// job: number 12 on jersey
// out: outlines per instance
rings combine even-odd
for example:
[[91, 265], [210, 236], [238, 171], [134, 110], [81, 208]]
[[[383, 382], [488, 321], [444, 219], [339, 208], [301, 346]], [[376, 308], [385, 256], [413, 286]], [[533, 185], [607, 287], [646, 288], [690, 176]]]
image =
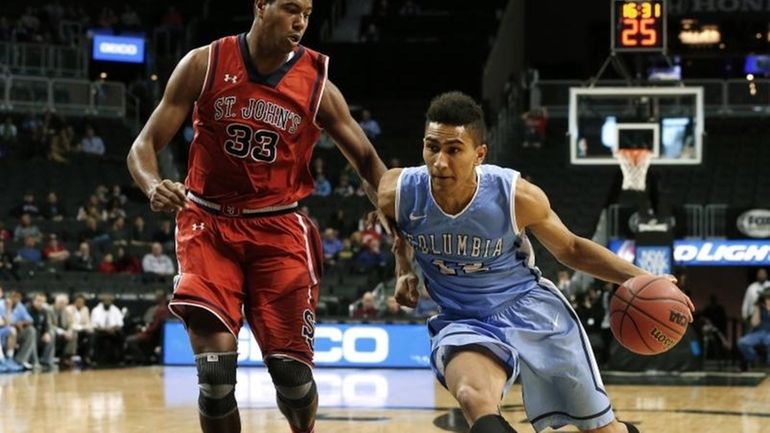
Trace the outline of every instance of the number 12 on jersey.
[[280, 138], [277, 132], [267, 129], [254, 130], [251, 126], [237, 123], [231, 123], [226, 127], [226, 131], [230, 139], [226, 140], [224, 144], [224, 149], [226, 153], [235, 157], [242, 159], [249, 157], [256, 162], [273, 163], [276, 158], [276, 147]]

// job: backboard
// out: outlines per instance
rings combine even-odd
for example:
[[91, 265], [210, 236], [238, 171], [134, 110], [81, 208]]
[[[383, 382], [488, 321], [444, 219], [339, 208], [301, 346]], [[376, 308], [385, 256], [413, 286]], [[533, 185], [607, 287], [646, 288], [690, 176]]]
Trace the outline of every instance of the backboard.
[[697, 165], [702, 163], [702, 141], [704, 130], [703, 89], [699, 87], [603, 87], [581, 88], [574, 87], [570, 89], [569, 128], [570, 163], [578, 165], [603, 165], [618, 164], [614, 154], [618, 148], [647, 148], [653, 153], [651, 164], [662, 165]]

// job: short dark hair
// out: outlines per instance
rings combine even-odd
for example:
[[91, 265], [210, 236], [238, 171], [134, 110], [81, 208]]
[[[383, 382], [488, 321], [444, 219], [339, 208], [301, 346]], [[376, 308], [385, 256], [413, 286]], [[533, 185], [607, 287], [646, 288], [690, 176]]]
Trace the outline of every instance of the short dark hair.
[[478, 144], [482, 144], [486, 143], [486, 130], [483, 110], [479, 104], [471, 97], [459, 91], [451, 91], [440, 95], [434, 98], [431, 102], [426, 114], [426, 121], [456, 126], [465, 126], [471, 132]]

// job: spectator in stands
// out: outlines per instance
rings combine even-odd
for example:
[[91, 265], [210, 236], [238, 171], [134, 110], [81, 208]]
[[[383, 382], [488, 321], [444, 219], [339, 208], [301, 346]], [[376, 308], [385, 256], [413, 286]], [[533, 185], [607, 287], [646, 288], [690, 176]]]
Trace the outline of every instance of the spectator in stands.
[[108, 206], [107, 213], [107, 221], [113, 221], [118, 218], [124, 218], [127, 216], [126, 212], [123, 208], [123, 206], [118, 199], [110, 199], [110, 202]]
[[100, 136], [96, 135], [94, 129], [91, 125], [86, 125], [84, 135], [77, 146], [77, 150], [85, 154], [97, 156], [101, 157], [105, 155], [106, 150], [104, 142]]
[[163, 246], [164, 250], [173, 250], [175, 247], [175, 236], [174, 229], [170, 220], [165, 219], [160, 222], [158, 229], [153, 233], [152, 237], [152, 241], [159, 243]]
[[120, 206], [125, 206], [128, 200], [126, 195], [122, 193], [122, 189], [120, 185], [114, 184], [110, 191], [110, 200], [116, 200], [122, 205]]
[[17, 342], [17, 331], [16, 327], [12, 325], [12, 313], [13, 309], [11, 300], [4, 297], [4, 289], [0, 284], [0, 354], [4, 355], [4, 359], [0, 362], [0, 372], [4, 369], [7, 371], [15, 372], [22, 371], [23, 367], [17, 363], [14, 359], [15, 350]]
[[419, 5], [415, 1], [411, 0], [406, 0], [400, 9], [398, 13], [402, 16], [415, 16], [421, 14], [421, 9]]
[[438, 314], [438, 304], [432, 299], [427, 290], [421, 281], [418, 288], [419, 292], [419, 297], [413, 313], [416, 317], [421, 318], [426, 318]]
[[150, 360], [159, 348], [161, 344], [162, 328], [165, 321], [169, 316], [168, 303], [168, 298], [164, 291], [160, 290], [156, 292], [156, 305], [149, 308], [145, 315], [145, 325], [136, 333], [128, 337], [126, 341], [128, 353], [134, 362], [145, 364]]
[[73, 303], [66, 308], [70, 312], [73, 322], [72, 329], [77, 335], [77, 353], [81, 357], [81, 361], [86, 367], [91, 365], [92, 352], [91, 347], [93, 340], [93, 327], [91, 322], [90, 313], [85, 301], [85, 296], [82, 294], [77, 294], [74, 299]]
[[332, 190], [332, 186], [323, 173], [317, 175], [314, 183], [315, 187], [313, 194], [317, 196], [327, 197], [331, 194]]
[[390, 4], [388, 0], [378, 0], [374, 5], [372, 9], [372, 15], [380, 18], [384, 18], [392, 14], [391, 13]]
[[399, 158], [395, 157], [394, 157], [390, 159], [388, 166], [388, 168], [401, 168], [402, 166], [402, 164]]
[[95, 189], [93, 194], [96, 196], [102, 208], [107, 207], [111, 200], [110, 191], [105, 184], [99, 184]]
[[113, 222], [108, 234], [111, 240], [113, 246], [127, 246], [129, 242], [129, 236], [128, 231], [125, 225], [125, 217], [117, 217]]
[[35, 329], [32, 325], [33, 320], [26, 307], [22, 302], [22, 294], [16, 290], [9, 292], [9, 297], [11, 302], [7, 307], [11, 312], [10, 324], [16, 328], [17, 338], [17, 349], [14, 360], [28, 370], [33, 369], [38, 362], [37, 347], [37, 334]]
[[350, 197], [355, 195], [355, 189], [350, 183], [349, 177], [344, 173], [340, 175], [338, 185], [334, 189], [333, 194], [337, 196], [344, 197]]
[[[757, 301], [764, 290], [770, 287], [770, 281], [768, 281], [768, 276], [766, 268], [759, 268], [756, 273], [756, 281], [752, 283], [747, 287], [743, 300], [741, 312], [743, 320], [749, 325], [750, 320], [752, 317]], [[751, 329], [751, 326], [746, 326], [746, 330]]]
[[378, 317], [382, 319], [405, 319], [409, 317], [409, 314], [404, 310], [401, 307], [396, 300], [394, 296], [389, 296], [386, 301], [386, 308], [382, 311], [380, 313]]
[[22, 263], [41, 264], [43, 261], [42, 251], [37, 247], [37, 238], [30, 236], [24, 238], [24, 242], [23, 247], [18, 250], [17, 253], [16, 260]]
[[373, 319], [378, 317], [379, 312], [375, 304], [375, 299], [374, 294], [370, 291], [366, 291], [362, 296], [360, 300], [357, 308], [352, 312], [352, 317], [358, 319]]
[[108, 29], [114, 29], [114, 26], [118, 23], [118, 18], [116, 14], [112, 8], [106, 6], [102, 8], [100, 13], [96, 21], [97, 26], [101, 28]]
[[76, 217], [77, 221], [82, 221], [92, 217], [98, 221], [103, 221], [107, 219], [107, 212], [103, 208], [103, 206], [99, 199], [98, 195], [94, 194], [91, 194], [86, 202], [78, 209], [78, 213]]
[[47, 220], [52, 221], [62, 221], [65, 216], [65, 210], [64, 206], [60, 202], [58, 196], [55, 191], [50, 191], [47, 196], [45, 204], [43, 204], [41, 212], [42, 216]]
[[0, 158], [7, 156], [10, 151], [16, 144], [18, 140], [18, 130], [11, 117], [12, 116], [6, 116], [5, 121], [0, 126]]
[[91, 254], [90, 246], [88, 242], [81, 242], [79, 245], [78, 251], [72, 255], [68, 263], [68, 269], [73, 271], [90, 272], [94, 271], [96, 266], [94, 257]]
[[55, 337], [55, 347], [60, 360], [60, 366], [63, 368], [70, 368], [74, 366], [72, 358], [77, 352], [77, 333], [74, 328], [75, 324], [74, 311], [68, 308], [69, 302], [69, 297], [65, 294], [60, 294], [55, 297], [53, 308], [53, 326]]
[[49, 131], [49, 150], [48, 159], [55, 162], [62, 163], [68, 163], [67, 155], [72, 151], [72, 142], [74, 133], [71, 127], [66, 124], [61, 116], [55, 116], [53, 121], [51, 123], [51, 128]]
[[368, 247], [363, 248], [358, 254], [355, 259], [356, 270], [362, 273], [377, 272], [380, 277], [383, 277], [388, 265], [388, 257], [386, 253], [381, 250], [381, 242], [377, 239], [373, 239], [368, 243]]
[[5, 249], [5, 241], [0, 240], [0, 281], [19, 280], [19, 277], [16, 270], [16, 266], [14, 260], [15, 255]]
[[322, 245], [324, 256], [325, 262], [330, 265], [333, 265], [336, 261], [337, 255], [342, 249], [342, 243], [338, 237], [335, 229], [331, 228], [327, 228], [324, 232], [324, 236], [322, 240]]
[[50, 263], [58, 264], [59, 263], [66, 263], [69, 259], [71, 254], [61, 243], [58, 238], [58, 235], [54, 234], [50, 234], [48, 237], [48, 244], [43, 248], [42, 253], [43, 259]]
[[1, 218], [0, 221], [0, 241], [7, 241], [12, 240], [13, 236], [12, 232], [5, 227], [5, 223]]
[[342, 242], [342, 249], [338, 252], [337, 256], [340, 263], [351, 263], [355, 256], [356, 256], [357, 252], [353, 250], [352, 242], [350, 238], [345, 238]]
[[756, 347], [761, 345], [765, 347], [766, 364], [770, 364], [770, 289], [766, 289], [758, 295], [758, 297], [753, 306], [750, 320], [751, 332], [745, 335], [738, 340], [737, 345], [742, 355], [745, 362], [745, 369], [756, 365], [758, 361]]
[[106, 253], [102, 258], [97, 268], [97, 272], [106, 274], [117, 273], [116, 268], [114, 262], [114, 256], [110, 253]]
[[174, 274], [175, 270], [173, 262], [170, 257], [163, 252], [163, 248], [161, 244], [155, 241], [151, 246], [151, 252], [143, 256], [142, 265], [143, 272], [160, 276], [169, 276]]
[[118, 247], [115, 258], [115, 266], [116, 272], [121, 273], [137, 274], [141, 273], [142, 269], [138, 259], [127, 253], [125, 247]]
[[123, 352], [124, 336], [123, 332], [124, 320], [124, 315], [118, 307], [113, 304], [113, 294], [109, 293], [104, 293], [101, 297], [101, 301], [91, 312], [91, 321], [94, 331], [94, 340], [93, 347], [96, 349], [94, 353], [97, 364], [113, 364], [121, 362], [123, 358]]
[[146, 246], [151, 244], [150, 236], [146, 227], [145, 222], [142, 216], [137, 216], [134, 220], [132, 225], [130, 237], [130, 244], [133, 246]]
[[24, 195], [21, 203], [12, 210], [11, 215], [21, 218], [24, 214], [28, 214], [31, 218], [36, 218], [40, 216], [40, 210], [35, 200], [34, 193], [27, 191]]
[[37, 353], [39, 357], [38, 363], [45, 369], [50, 369], [54, 367], [55, 336], [52, 318], [53, 314], [46, 302], [46, 296], [41, 293], [37, 293], [32, 296], [28, 311], [32, 319], [32, 325], [35, 329], [37, 337]]
[[14, 231], [14, 241], [19, 242], [26, 238], [30, 237], [35, 239], [37, 241], [42, 238], [42, 234], [40, 230], [37, 226], [33, 224], [31, 214], [26, 213], [21, 216], [19, 223]]
[[78, 233], [78, 242], [88, 242], [96, 249], [102, 252], [106, 251], [109, 247], [111, 240], [109, 236], [101, 227], [95, 218], [89, 217], [84, 220], [84, 228]]
[[381, 130], [379, 124], [376, 120], [372, 118], [371, 112], [367, 109], [363, 109], [361, 115], [361, 120], [358, 122], [364, 132], [370, 140], [375, 141], [380, 134], [381, 134]]
[[548, 118], [546, 108], [542, 107], [540, 108], [534, 108], [523, 115], [522, 115], [525, 130], [524, 135], [523, 147], [534, 147], [539, 149], [545, 140]]

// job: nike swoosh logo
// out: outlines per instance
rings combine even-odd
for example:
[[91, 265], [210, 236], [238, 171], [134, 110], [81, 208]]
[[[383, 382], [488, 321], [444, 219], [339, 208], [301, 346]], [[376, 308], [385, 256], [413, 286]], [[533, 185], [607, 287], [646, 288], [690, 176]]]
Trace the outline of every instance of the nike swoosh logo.
[[416, 215], [413, 213], [412, 212], [409, 216], [410, 221], [415, 221], [420, 220], [426, 218], [426, 215]]

